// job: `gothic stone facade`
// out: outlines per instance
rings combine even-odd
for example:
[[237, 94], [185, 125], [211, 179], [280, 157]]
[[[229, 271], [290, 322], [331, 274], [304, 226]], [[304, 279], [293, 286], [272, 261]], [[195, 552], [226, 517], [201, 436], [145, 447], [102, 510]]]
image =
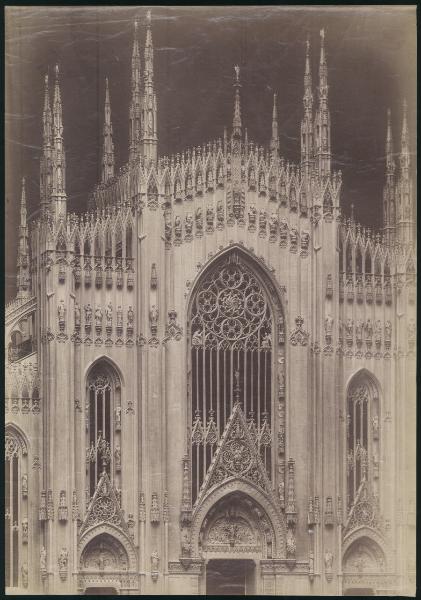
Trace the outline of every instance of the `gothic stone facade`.
[[341, 173], [332, 171], [326, 58], [322, 31], [317, 102], [313, 102], [309, 45], [306, 54], [300, 164], [293, 165], [280, 156], [275, 97], [271, 138], [267, 148], [256, 146], [244, 133], [241, 113], [239, 68], [235, 71], [233, 128], [221, 139], [168, 158], [157, 158], [157, 104], [154, 90], [152, 33], [148, 16], [142, 78], [137, 26], [133, 48], [129, 162], [115, 174], [109, 91], [106, 87], [102, 176], [86, 215], [66, 213], [65, 160], [59, 75], [57, 68], [52, 107], [46, 78], [40, 182], [41, 217], [27, 230], [25, 185], [22, 189], [17, 298], [6, 308], [6, 575], [9, 592], [51, 594], [102, 592], [188, 594], [236, 591], [258, 594], [349, 594], [356, 589], [385, 594], [414, 591], [415, 277], [413, 199], [409, 169], [408, 131], [404, 114], [399, 170], [395, 169], [389, 118], [383, 232], [376, 234], [340, 215]]

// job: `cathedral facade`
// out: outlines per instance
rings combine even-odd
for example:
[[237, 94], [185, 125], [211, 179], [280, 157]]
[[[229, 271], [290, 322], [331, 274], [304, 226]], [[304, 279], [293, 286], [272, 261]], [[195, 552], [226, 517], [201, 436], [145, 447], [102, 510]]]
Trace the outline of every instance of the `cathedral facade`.
[[25, 181], [22, 185], [16, 297], [6, 308], [5, 563], [8, 593], [69, 594], [209, 594], [286, 595], [413, 594], [415, 589], [415, 221], [407, 120], [404, 108], [400, 152], [393, 152], [391, 116], [386, 124], [386, 156], [382, 231], [374, 232], [341, 214], [342, 175], [332, 169], [331, 134], [324, 32], [320, 38], [318, 85], [313, 89], [309, 43], [303, 60], [304, 78], [300, 160], [295, 165], [280, 156], [276, 95], [274, 99], [271, 138], [265, 148], [248, 139], [242, 118], [240, 69], [234, 71], [232, 126], [218, 139], [169, 157], [159, 157], [151, 23], [148, 14], [143, 52], [135, 25], [131, 72], [128, 161], [118, 172], [115, 167], [110, 97], [106, 81], [101, 182], [95, 188], [86, 214], [71, 214], [67, 211], [65, 146], [58, 67], [52, 85], [46, 75], [40, 177], [40, 218], [27, 225]]

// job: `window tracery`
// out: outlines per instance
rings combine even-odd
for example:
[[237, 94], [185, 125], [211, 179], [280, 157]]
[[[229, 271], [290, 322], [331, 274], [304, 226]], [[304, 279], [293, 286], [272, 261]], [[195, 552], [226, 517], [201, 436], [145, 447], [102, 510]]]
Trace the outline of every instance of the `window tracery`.
[[90, 495], [92, 497], [104, 468], [111, 480], [117, 484], [116, 479], [120, 477], [121, 467], [121, 422], [119, 417], [121, 413], [120, 392], [120, 383], [118, 377], [105, 364], [99, 364], [92, 370], [87, 382], [87, 410], [89, 414], [87, 432], [86, 467]]
[[26, 472], [27, 447], [25, 441], [12, 428], [7, 428], [5, 436], [5, 581], [6, 587], [19, 587], [24, 584], [22, 568], [25, 561], [23, 554], [27, 553], [27, 549], [21, 549], [21, 544], [28, 545], [28, 523], [23, 504], [28, 495], [28, 476]]
[[367, 378], [363, 377], [354, 382], [349, 389], [347, 401], [347, 459], [348, 507], [349, 511], [356, 497], [362, 482], [366, 480], [373, 491], [377, 493], [379, 473], [379, 451], [380, 425], [378, 396], [376, 388]]
[[[264, 288], [256, 276], [237, 254], [233, 253], [215, 265], [205, 276], [193, 300], [191, 314], [191, 397], [192, 493], [195, 502], [235, 405], [239, 402], [255, 441], [256, 447], [270, 479], [272, 467], [272, 373], [274, 332], [272, 312]], [[226, 456], [230, 461], [236, 458]]]

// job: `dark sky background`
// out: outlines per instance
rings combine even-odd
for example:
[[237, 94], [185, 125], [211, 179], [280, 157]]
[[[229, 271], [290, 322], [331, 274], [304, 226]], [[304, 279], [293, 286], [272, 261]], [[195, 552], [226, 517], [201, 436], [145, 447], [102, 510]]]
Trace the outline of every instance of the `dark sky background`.
[[[277, 91], [281, 155], [294, 162], [300, 160], [299, 136], [302, 107], [305, 42], [308, 36], [312, 47], [313, 85], [317, 84], [319, 52], [319, 29], [325, 27], [334, 168], [343, 171], [343, 206], [346, 213], [353, 202], [356, 219], [367, 225], [380, 227], [387, 107], [392, 109], [395, 150], [399, 152], [403, 98], [407, 97], [411, 145], [415, 150], [416, 96], [416, 32], [415, 7], [388, 6], [322, 7], [317, 6], [215, 7], [152, 7], [155, 56], [155, 80], [158, 108], [159, 155], [170, 154], [222, 136], [224, 125], [231, 125], [233, 105], [233, 64], [241, 65], [243, 127], [248, 127], [249, 139], [267, 145], [270, 135], [273, 91]], [[52, 75], [55, 62], [60, 64], [67, 171], [68, 211], [84, 211], [90, 193], [99, 176], [105, 76], [109, 77], [117, 168], [128, 158], [128, 111], [130, 96], [130, 66], [134, 20], [138, 16], [141, 27], [141, 47], [143, 55], [145, 7], [6, 7], [6, 120], [6, 201], [6, 302], [14, 296], [17, 232], [21, 176], [27, 177], [28, 218], [33, 218], [39, 209], [39, 167], [44, 74], [49, 66]]]

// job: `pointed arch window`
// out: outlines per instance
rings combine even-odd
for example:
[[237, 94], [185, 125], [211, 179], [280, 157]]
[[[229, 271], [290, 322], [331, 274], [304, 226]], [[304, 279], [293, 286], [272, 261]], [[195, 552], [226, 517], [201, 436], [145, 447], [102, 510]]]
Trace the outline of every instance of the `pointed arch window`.
[[232, 414], [234, 407], [238, 402], [248, 422], [248, 426], [268, 475], [272, 477], [272, 432], [273, 344], [274, 336], [273, 315], [264, 286], [249, 265], [234, 252], [213, 266], [205, 275], [192, 300], [191, 311], [191, 407], [192, 489], [193, 501], [196, 500], [222, 435]]
[[348, 510], [350, 510], [359, 488], [363, 480], [368, 481], [373, 492], [378, 492], [379, 464], [379, 449], [380, 427], [379, 400], [377, 386], [366, 376], [356, 378], [350, 385], [347, 398], [347, 484]]
[[24, 585], [21, 572], [25, 559], [22, 545], [28, 543], [27, 526], [27, 516], [23, 513], [22, 496], [27, 497], [28, 477], [26, 471], [26, 464], [27, 448], [26, 444], [19, 434], [12, 428], [7, 428], [5, 436], [5, 571], [6, 587], [19, 587]]
[[86, 467], [89, 492], [92, 497], [104, 467], [112, 481], [118, 481], [121, 468], [121, 442], [120, 438], [121, 426], [121, 388], [120, 379], [113, 369], [105, 363], [99, 363], [91, 372], [87, 380], [87, 434]]

